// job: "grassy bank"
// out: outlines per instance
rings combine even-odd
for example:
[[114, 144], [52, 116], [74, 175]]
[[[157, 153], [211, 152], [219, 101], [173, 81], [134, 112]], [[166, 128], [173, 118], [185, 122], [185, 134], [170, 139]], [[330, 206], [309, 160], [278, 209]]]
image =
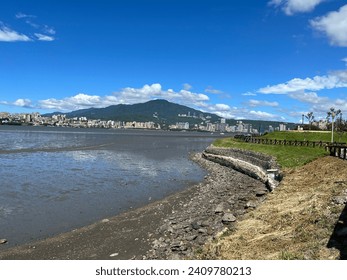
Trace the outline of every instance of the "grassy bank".
[[242, 141], [231, 138], [222, 138], [224, 139], [219, 139], [214, 142], [214, 145], [218, 147], [231, 147], [243, 149], [250, 150], [271, 155], [271, 156], [275, 157], [279, 165], [283, 168], [291, 168], [301, 166], [310, 162], [315, 159], [328, 154], [324, 148], [303, 147], [293, 146], [268, 145], [262, 144], [258, 144], [246, 143]]
[[[230, 138], [216, 140], [214, 144], [219, 147], [234, 147], [269, 154], [275, 157], [285, 172], [284, 178], [280, 185], [275, 189], [259, 207], [245, 215], [241, 220], [237, 222], [234, 230], [225, 233], [215, 241], [203, 247], [196, 257], [200, 259], [322, 259], [332, 259], [347, 258], [347, 245], [336, 237], [339, 230], [347, 225], [347, 207], [343, 204], [335, 203], [337, 197], [347, 197], [347, 182], [345, 174], [347, 173], [347, 161], [327, 156], [324, 148], [252, 144], [243, 142]], [[288, 133], [269, 134], [265, 137], [274, 139], [301, 140], [308, 134]], [[326, 141], [320, 133], [304, 140], [318, 141]]]
[[282, 182], [267, 198], [260, 206], [253, 211], [246, 214], [243, 219], [237, 222], [235, 230], [226, 233], [215, 241], [205, 246], [197, 257], [203, 259], [325, 259], [323, 260], [346, 258], [347, 247], [343, 240], [339, 242], [335, 235], [338, 231], [335, 227], [346, 225], [346, 205], [333, 203], [334, 198], [342, 195], [346, 196], [347, 182], [345, 175], [347, 171], [347, 162], [334, 157], [322, 157], [306, 165], [287, 172]]
[[[265, 135], [260, 138], [262, 138], [269, 139], [286, 140], [311, 141], [317, 141], [330, 142], [331, 140], [331, 132], [327, 131], [277, 131]], [[334, 141], [339, 142], [347, 142], [347, 133], [334, 132]]]

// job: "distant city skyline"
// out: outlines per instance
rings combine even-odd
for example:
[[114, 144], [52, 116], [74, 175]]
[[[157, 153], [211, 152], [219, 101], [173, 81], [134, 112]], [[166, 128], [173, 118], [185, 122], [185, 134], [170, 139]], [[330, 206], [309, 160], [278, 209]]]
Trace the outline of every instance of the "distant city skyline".
[[36, 112], [45, 113], [57, 111], [65, 112], [92, 107], [105, 107], [110, 105], [139, 103], [154, 99], [163, 99], [231, 119], [254, 119], [301, 123], [302, 115], [312, 111], [317, 119], [324, 118], [330, 107], [334, 107], [347, 113], [347, 1], [333, 0], [296, 1], [292, 0], [231, 1], [225, 0], [204, 1], [190, 0], [161, 1], [155, 0], [101, 1], [65, 1], [19, 0], [3, 2], [0, 14], [0, 112]]

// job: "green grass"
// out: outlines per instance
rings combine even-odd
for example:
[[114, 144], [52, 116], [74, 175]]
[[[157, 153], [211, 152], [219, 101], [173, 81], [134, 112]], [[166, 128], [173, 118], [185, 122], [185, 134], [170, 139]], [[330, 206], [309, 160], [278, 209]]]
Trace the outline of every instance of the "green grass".
[[303, 147], [299, 146], [290, 146], [272, 145], [258, 144], [246, 143], [242, 141], [231, 138], [220, 138], [222, 139], [217, 139], [214, 143], [215, 146], [220, 147], [230, 147], [254, 151], [270, 155], [276, 158], [279, 165], [283, 168], [290, 168], [302, 166], [311, 161], [317, 158], [324, 156], [328, 154], [324, 148]]
[[[277, 131], [265, 135], [260, 138], [263, 138], [267, 139], [288, 140], [309, 141], [317, 141], [330, 142], [331, 140], [331, 132], [325, 131], [280, 131], [282, 132]], [[342, 133], [334, 132], [334, 141], [339, 142], [347, 142], [347, 133]]]

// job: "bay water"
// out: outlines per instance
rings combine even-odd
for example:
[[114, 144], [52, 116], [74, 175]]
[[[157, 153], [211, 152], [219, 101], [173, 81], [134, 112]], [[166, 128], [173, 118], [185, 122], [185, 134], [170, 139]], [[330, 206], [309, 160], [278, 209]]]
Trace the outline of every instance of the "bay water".
[[152, 202], [184, 189], [190, 185], [201, 181], [206, 172], [188, 158], [191, 152], [201, 152], [219, 136], [206, 133], [134, 130], [121, 130], [4, 126], [0, 126], [0, 237], [9, 240], [5, 247], [9, 247], [48, 237], [59, 233], [68, 231]]

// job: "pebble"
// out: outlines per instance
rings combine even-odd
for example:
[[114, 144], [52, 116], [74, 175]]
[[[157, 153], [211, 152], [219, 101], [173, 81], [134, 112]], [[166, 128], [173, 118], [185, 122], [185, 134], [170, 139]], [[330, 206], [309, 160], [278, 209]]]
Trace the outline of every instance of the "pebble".
[[197, 231], [202, 234], [206, 234], [207, 233], [207, 229], [205, 228], [201, 228]]
[[245, 208], [256, 208], [257, 206], [258, 205], [254, 202], [252, 201], [248, 201], [250, 202], [247, 202]]
[[216, 213], [214, 214], [223, 214], [225, 211], [226, 206], [225, 203], [219, 203], [221, 204], [217, 205], [217, 207], [216, 207], [214, 212]]
[[232, 223], [230, 222], [234, 222], [236, 221], [236, 217], [232, 214], [230, 213], [226, 213], [222, 218], [222, 222], [225, 224]]
[[153, 240], [152, 247], [147, 253], [145, 259], [187, 259], [194, 257], [194, 252], [203, 245], [213, 240], [223, 229], [232, 227], [238, 216], [240, 216], [250, 210], [245, 210], [248, 201], [253, 203], [248, 204], [249, 209], [253, 209], [252, 205], [258, 205], [264, 200], [264, 196], [268, 194], [265, 185], [259, 181], [232, 169], [218, 164], [202, 158], [200, 153], [200, 156], [194, 156], [193, 160], [206, 169], [209, 175], [206, 180], [195, 186], [191, 196], [180, 202], [179, 208], [173, 209], [170, 215], [167, 219], [162, 220], [158, 226], [160, 237]]
[[7, 239], [0, 239], [0, 244], [4, 244], [7, 243]]
[[119, 253], [114, 253], [109, 256], [111, 257], [115, 257], [119, 255]]
[[193, 222], [192, 224], [191, 222], [191, 226], [194, 230], [198, 230], [201, 226], [196, 222]]
[[269, 192], [266, 190], [260, 190], [256, 192], [256, 196], [258, 197], [263, 196]]
[[187, 236], [186, 239], [188, 241], [193, 241], [194, 240], [199, 236], [195, 235], [190, 235], [192, 236]]

